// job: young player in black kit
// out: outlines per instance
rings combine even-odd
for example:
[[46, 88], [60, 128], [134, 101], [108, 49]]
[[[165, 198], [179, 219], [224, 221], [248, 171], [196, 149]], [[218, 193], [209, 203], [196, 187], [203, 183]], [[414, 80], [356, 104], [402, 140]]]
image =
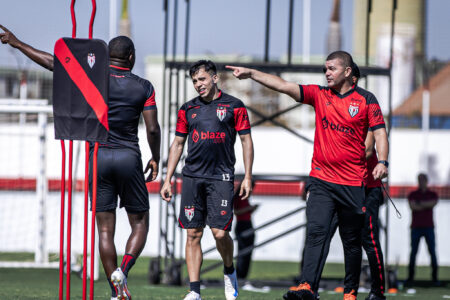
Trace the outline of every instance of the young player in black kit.
[[237, 132], [242, 144], [245, 174], [240, 191], [240, 195], [247, 199], [251, 192], [251, 180], [253, 157], [253, 144], [250, 132], [250, 125], [246, 109], [242, 101], [227, 94], [220, 90], [217, 85], [219, 79], [214, 62], [202, 60], [194, 64], [190, 69], [190, 74], [194, 86], [199, 96], [183, 104], [179, 111], [175, 138], [170, 148], [167, 171], [167, 176], [161, 191], [161, 195], [164, 200], [170, 201], [172, 195], [171, 188], [171, 180], [183, 151], [186, 140], [188, 140], [188, 153], [183, 170], [183, 181], [182, 194], [179, 218], [179, 226], [187, 230], [186, 253], [186, 260], [190, 283], [190, 293], [183, 299], [188, 300], [200, 300], [200, 271], [202, 260], [201, 240], [205, 225], [209, 225], [216, 241], [216, 245], [224, 263], [224, 272], [225, 294], [227, 300], [237, 299], [238, 295], [236, 272], [233, 265], [233, 242], [229, 234], [233, 217], [233, 193], [234, 167], [235, 161], [234, 146]]
[[[148, 162], [145, 172], [152, 170], [148, 180], [153, 180], [157, 177], [160, 157], [160, 127], [158, 123], [154, 89], [150, 82], [131, 73], [135, 60], [135, 50], [133, 42], [128, 37], [120, 36], [109, 41], [110, 69], [110, 74], [108, 108], [108, 120], [110, 129], [107, 143], [99, 145], [98, 154], [98, 189], [96, 213], [96, 218], [99, 235], [99, 248], [101, 260], [112, 291], [112, 300], [121, 299], [131, 299], [127, 284], [128, 272], [135, 262], [145, 245], [149, 227], [149, 203], [137, 134], [140, 114], [143, 115], [146, 127], [148, 143], [153, 156]], [[117, 266], [117, 256], [114, 240], [117, 200], [117, 196], [121, 196], [120, 207], [125, 207], [131, 228], [131, 233], [126, 244], [125, 255], [119, 268]], [[7, 29], [0, 25], [4, 32], [0, 34], [0, 38], [3, 44], [7, 43], [18, 49], [35, 62], [48, 69], [53, 71], [53, 56], [49, 53], [36, 49], [20, 41]]]

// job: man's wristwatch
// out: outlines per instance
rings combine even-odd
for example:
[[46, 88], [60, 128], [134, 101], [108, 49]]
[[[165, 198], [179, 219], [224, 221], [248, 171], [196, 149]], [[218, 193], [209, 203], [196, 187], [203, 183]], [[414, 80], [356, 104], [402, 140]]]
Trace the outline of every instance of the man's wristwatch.
[[389, 162], [386, 160], [379, 160], [378, 163], [380, 163], [387, 167], [389, 167]]

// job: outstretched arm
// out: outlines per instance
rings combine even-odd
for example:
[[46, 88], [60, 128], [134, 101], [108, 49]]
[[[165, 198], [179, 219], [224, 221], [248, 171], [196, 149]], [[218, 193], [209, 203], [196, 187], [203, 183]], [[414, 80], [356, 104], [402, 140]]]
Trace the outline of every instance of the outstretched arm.
[[278, 92], [286, 94], [291, 97], [296, 101], [301, 102], [300, 96], [301, 98], [300, 89], [297, 83], [290, 82], [286, 81], [280, 77], [253, 69], [241, 67], [231, 66], [226, 66], [226, 68], [231, 69], [235, 77], [239, 79], [245, 79], [250, 78], [263, 85], [269, 88]]
[[161, 137], [160, 126], [158, 122], [157, 115], [157, 109], [147, 110], [143, 111], [143, 115], [146, 127], [147, 139], [152, 155], [152, 157], [147, 164], [144, 173], [150, 170], [150, 173], [146, 180], [147, 181], [151, 181], [155, 180], [158, 174], [160, 157], [160, 145]]
[[162, 188], [160, 192], [163, 199], [168, 202], [171, 200], [172, 193], [171, 190], [171, 179], [175, 171], [177, 165], [183, 152], [184, 146], [186, 139], [186, 137], [175, 136], [174, 141], [173, 141], [169, 151], [169, 156], [168, 161], [167, 172], [165, 180]]
[[10, 31], [5, 27], [0, 24], [0, 28], [5, 32], [0, 33], [0, 39], [3, 44], [9, 44], [10, 46], [19, 50], [32, 60], [43, 67], [53, 72], [53, 63], [54, 59], [52, 54], [36, 49], [25, 43], [21, 41]]
[[249, 197], [252, 191], [252, 169], [254, 157], [254, 151], [252, 138], [250, 133], [246, 134], [240, 135], [243, 151], [243, 156], [245, 171], [245, 175], [240, 188], [239, 196], [242, 196], [242, 199], [245, 199]]

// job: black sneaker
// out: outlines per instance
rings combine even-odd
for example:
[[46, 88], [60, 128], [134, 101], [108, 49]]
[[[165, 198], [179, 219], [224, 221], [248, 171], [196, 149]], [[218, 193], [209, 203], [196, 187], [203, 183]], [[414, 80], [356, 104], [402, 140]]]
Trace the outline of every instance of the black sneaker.
[[384, 296], [379, 296], [371, 292], [365, 299], [366, 300], [384, 300], [387, 298]]
[[296, 291], [290, 290], [285, 294], [283, 295], [283, 299], [288, 300], [315, 300], [316, 298], [312, 292], [307, 290], [300, 290]]

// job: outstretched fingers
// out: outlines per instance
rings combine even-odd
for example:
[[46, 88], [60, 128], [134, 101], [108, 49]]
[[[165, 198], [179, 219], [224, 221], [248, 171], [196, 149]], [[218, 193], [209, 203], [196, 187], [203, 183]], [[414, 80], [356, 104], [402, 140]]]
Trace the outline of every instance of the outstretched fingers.
[[2, 29], [5, 33], [10, 32], [7, 28], [0, 24], [0, 29]]
[[233, 71], [233, 75], [238, 78], [239, 78], [239, 77], [241, 73], [240, 67], [232, 66], [227, 65], [227, 66], [224, 67]]

